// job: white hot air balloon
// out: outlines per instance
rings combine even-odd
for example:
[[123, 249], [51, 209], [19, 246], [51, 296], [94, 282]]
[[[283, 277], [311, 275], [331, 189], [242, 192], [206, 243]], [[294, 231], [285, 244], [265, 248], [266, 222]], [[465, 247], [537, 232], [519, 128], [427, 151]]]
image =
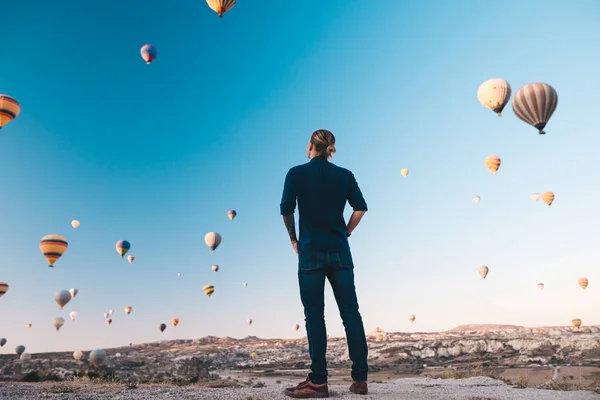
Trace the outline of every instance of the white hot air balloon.
[[539, 198], [540, 198], [540, 194], [538, 193], [532, 193], [530, 197], [534, 202], [538, 202]]
[[75, 298], [78, 293], [78, 289], [74, 288], [72, 288], [69, 290], [69, 294], [70, 293], [72, 298]]
[[475, 196], [473, 199], [476, 204], [479, 204], [480, 202], [480, 198], [481, 200], [480, 196]]
[[80, 222], [77, 220], [73, 220], [71, 223], [72, 227], [74, 228], [78, 228], [80, 226]]
[[57, 331], [63, 326], [65, 322], [64, 318], [60, 317], [53, 319], [52, 325], [56, 328]]
[[75, 351], [73, 354], [73, 358], [78, 361], [82, 358], [83, 354], [81, 351]]
[[73, 311], [72, 313], [71, 311], [69, 315], [70, 317], [73, 321], [77, 319], [78, 315], [78, 313]]
[[510, 99], [511, 93], [511, 88], [509, 84], [506, 80], [499, 78], [492, 78], [482, 83], [478, 89], [477, 96], [480, 103], [485, 107], [494, 112], [499, 116], [502, 116], [502, 111]]

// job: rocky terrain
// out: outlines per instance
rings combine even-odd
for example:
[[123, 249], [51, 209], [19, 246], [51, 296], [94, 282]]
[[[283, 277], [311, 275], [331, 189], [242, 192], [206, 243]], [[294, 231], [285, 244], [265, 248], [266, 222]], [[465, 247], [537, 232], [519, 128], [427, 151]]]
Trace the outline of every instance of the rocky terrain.
[[[15, 355], [0, 356], [0, 381], [23, 381], [32, 370], [44, 380], [61, 380], [76, 376], [108, 376], [112, 379], [139, 382], [184, 381], [193, 382], [237, 371], [243, 373], [305, 370], [309, 363], [306, 338], [293, 340], [248, 338], [244, 339], [205, 337], [201, 339], [165, 341], [105, 350], [108, 356], [105, 365], [98, 369], [89, 365], [86, 351], [82, 361], [75, 361], [71, 353], [32, 354], [32, 360], [22, 361]], [[369, 359], [373, 371], [389, 370], [399, 374], [418, 376], [425, 371], [470, 368], [511, 368], [545, 366], [600, 366], [600, 329], [594, 327], [578, 330], [563, 327], [537, 328], [487, 325], [459, 327], [443, 333], [388, 333], [378, 329], [369, 334]], [[331, 369], [349, 367], [346, 341], [342, 338], [329, 338], [328, 358]]]

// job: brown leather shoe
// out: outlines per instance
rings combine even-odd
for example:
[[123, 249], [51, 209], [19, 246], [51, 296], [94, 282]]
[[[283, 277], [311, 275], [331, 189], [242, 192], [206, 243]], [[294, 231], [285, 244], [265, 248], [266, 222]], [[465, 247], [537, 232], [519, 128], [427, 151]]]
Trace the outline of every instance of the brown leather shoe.
[[322, 384], [318, 385], [311, 382], [308, 376], [307, 379], [301, 383], [294, 387], [286, 388], [284, 392], [288, 397], [297, 398], [328, 398], [329, 396], [328, 388], [327, 384]]
[[367, 383], [366, 381], [353, 381], [352, 385], [350, 387], [350, 392], [361, 395], [365, 395], [368, 394], [368, 390]]

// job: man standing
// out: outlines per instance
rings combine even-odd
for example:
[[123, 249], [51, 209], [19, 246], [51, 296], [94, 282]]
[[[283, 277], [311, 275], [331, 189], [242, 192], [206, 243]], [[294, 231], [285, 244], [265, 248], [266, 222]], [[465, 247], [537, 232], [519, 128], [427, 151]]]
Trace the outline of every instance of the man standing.
[[[301, 299], [303, 303], [311, 363], [311, 371], [306, 380], [296, 386], [284, 390], [287, 396], [295, 398], [329, 398], [327, 382], [328, 376], [326, 361], [327, 337], [324, 316], [324, 294], [325, 278], [329, 280], [344, 324], [352, 367], [353, 382], [349, 391], [358, 394], [367, 394], [368, 350], [362, 319], [359, 312], [354, 282], [353, 261], [347, 238], [357, 226], [367, 210], [367, 206], [352, 172], [327, 161], [336, 152], [334, 135], [326, 130], [317, 130], [312, 134], [307, 149], [310, 162], [291, 168], [286, 176], [280, 210], [294, 250], [299, 256], [298, 275]], [[343, 213], [347, 200], [354, 210], [348, 224], [345, 223]], [[298, 205], [300, 240], [296, 236], [294, 215], [297, 200]]]

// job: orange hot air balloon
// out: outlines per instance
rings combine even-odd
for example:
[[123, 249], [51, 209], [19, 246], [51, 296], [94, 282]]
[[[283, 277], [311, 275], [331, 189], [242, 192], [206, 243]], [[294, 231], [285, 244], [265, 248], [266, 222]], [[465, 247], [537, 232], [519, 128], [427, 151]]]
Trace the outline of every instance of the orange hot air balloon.
[[210, 8], [218, 14], [221, 19], [225, 13], [233, 8], [236, 2], [236, 0], [206, 0]]
[[7, 95], [0, 94], [0, 129], [16, 118], [19, 114], [21, 109], [19, 103], [13, 98]]
[[542, 196], [542, 200], [549, 206], [551, 206], [555, 198], [555, 194], [552, 192], [543, 192], [541, 198]]
[[125, 307], [125, 310], [124, 310], [127, 315], [129, 315], [131, 313], [132, 309], [132, 307], [130, 306]]
[[579, 286], [586, 290], [587, 286], [588, 286], [589, 280], [587, 278], [583, 277], [584, 278], [579, 278], [578, 282]]
[[53, 267], [54, 263], [65, 253], [68, 247], [68, 241], [62, 236], [53, 234], [51, 235], [47, 235], [42, 238], [40, 242], [40, 249], [43, 255], [45, 256], [49, 263], [49, 267]]
[[496, 175], [497, 172], [501, 164], [501, 160], [498, 156], [492, 155], [493, 156], [489, 156], [486, 158], [484, 163], [487, 168]]
[[179, 323], [179, 319], [177, 318], [173, 318], [172, 321], [171, 320], [173, 326], [176, 327]]

